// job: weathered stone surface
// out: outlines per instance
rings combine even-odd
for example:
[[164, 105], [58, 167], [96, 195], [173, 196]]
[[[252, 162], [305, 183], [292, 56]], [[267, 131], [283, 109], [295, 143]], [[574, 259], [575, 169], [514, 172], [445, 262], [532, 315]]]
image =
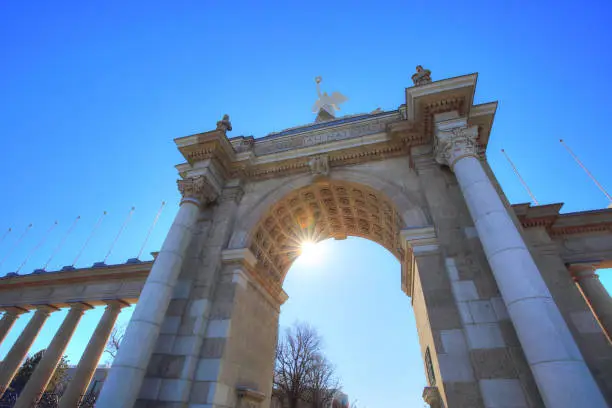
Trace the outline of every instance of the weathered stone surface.
[[482, 408], [484, 406], [477, 382], [452, 382], [446, 383], [445, 381], [444, 388], [448, 407], [467, 407]]
[[504, 378], [517, 378], [517, 371], [507, 348], [502, 347], [500, 348], [471, 350], [470, 353], [471, 360], [474, 368], [475, 376], [479, 379]]

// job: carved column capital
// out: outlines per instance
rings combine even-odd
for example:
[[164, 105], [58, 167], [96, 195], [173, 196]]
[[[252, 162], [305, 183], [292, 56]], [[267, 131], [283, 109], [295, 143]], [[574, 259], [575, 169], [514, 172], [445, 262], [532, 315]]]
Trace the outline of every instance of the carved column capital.
[[460, 159], [467, 156], [471, 156], [478, 157], [478, 153], [476, 140], [478, 136], [478, 126], [469, 126], [465, 125], [463, 126], [447, 128], [443, 126], [437, 126], [436, 133], [434, 140], [434, 155], [435, 159], [439, 164], [443, 164], [448, 166], [452, 169], [455, 163]]
[[205, 176], [200, 175], [182, 179], [177, 181], [179, 191], [183, 197], [181, 203], [186, 201], [197, 202], [197, 204], [206, 205], [216, 200], [218, 193], [217, 191]]
[[586, 262], [578, 262], [580, 263], [568, 264], [567, 263], [567, 267], [574, 281], [577, 282], [583, 279], [588, 278], [593, 278], [597, 279], [599, 278], [596, 272], [598, 263]]

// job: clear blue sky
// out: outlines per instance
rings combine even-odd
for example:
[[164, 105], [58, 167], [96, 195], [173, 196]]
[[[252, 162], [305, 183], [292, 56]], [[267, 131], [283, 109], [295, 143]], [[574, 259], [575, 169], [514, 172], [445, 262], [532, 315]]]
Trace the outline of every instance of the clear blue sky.
[[[564, 212], [606, 207], [605, 199], [560, 146], [557, 139], [564, 138], [608, 189], [612, 189], [609, 161], [612, 144], [609, 128], [612, 61], [609, 51], [612, 38], [608, 20], [612, 10], [609, 2], [533, 4], [541, 2], [366, 2], [330, 2], [287, 7], [283, 3], [159, 2], [106, 2], [103, 6], [88, 2], [1, 2], [0, 7], [0, 175], [0, 234], [11, 226], [14, 230], [0, 246], [0, 275], [16, 270], [56, 219], [59, 225], [21, 271], [27, 273], [43, 265], [76, 215], [83, 217], [49, 270], [70, 263], [103, 210], [110, 212], [77, 265], [83, 267], [103, 259], [131, 206], [137, 210], [107, 263], [119, 263], [136, 255], [162, 199], [168, 202], [145, 253], [158, 249], [178, 207], [175, 165], [182, 161], [173, 144], [173, 138], [211, 129], [224, 112], [231, 115], [235, 135], [260, 135], [313, 121], [310, 109], [316, 97], [313, 77], [323, 75], [325, 90], [339, 90], [351, 99], [342, 106], [344, 113], [368, 112], [377, 108], [394, 109], [404, 102], [404, 92], [417, 63], [431, 69], [435, 80], [479, 71], [476, 102], [500, 101], [487, 157], [513, 203], [530, 200], [498, 150], [505, 147], [542, 203], [565, 202]], [[287, 325], [297, 319], [311, 321], [325, 337], [330, 359], [337, 364], [348, 394], [371, 408], [422, 406], [420, 394], [425, 382], [409, 300], [399, 289], [399, 266], [392, 256], [373, 243], [353, 239], [324, 243], [328, 256], [316, 267], [295, 264], [284, 286], [291, 297], [283, 309], [281, 323]], [[75, 364], [101, 311], [89, 311], [67, 352]], [[62, 316], [57, 314], [48, 323], [33, 349], [45, 347]], [[0, 349], [2, 357], [27, 319], [22, 318]], [[35, 225], [17, 249], [8, 252], [19, 235], [31, 221]], [[602, 279], [612, 287], [612, 273], [605, 271]]]

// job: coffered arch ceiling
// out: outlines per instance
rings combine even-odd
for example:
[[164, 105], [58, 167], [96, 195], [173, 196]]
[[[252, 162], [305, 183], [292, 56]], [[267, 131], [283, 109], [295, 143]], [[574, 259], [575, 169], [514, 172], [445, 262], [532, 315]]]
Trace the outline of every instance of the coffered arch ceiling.
[[400, 244], [399, 233], [404, 226], [404, 222], [392, 202], [381, 193], [361, 184], [337, 181], [324, 181], [315, 183], [292, 192], [274, 204], [251, 231], [248, 246], [257, 259], [257, 267], [260, 277], [277, 287], [281, 287], [285, 276], [293, 261], [299, 256], [302, 243], [306, 241], [317, 242], [329, 238], [343, 239], [349, 236], [363, 237], [378, 243], [386, 248], [397, 257], [400, 262], [404, 259], [404, 250]]

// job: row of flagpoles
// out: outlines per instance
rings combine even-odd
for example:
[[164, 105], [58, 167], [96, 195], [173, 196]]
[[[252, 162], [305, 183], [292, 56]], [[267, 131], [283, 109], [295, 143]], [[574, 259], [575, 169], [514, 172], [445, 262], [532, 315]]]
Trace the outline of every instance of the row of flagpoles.
[[[585, 171], [587, 175], [594, 183], [600, 191], [604, 194], [607, 199], [609, 203], [608, 208], [612, 208], [612, 197], [593, 175], [583, 163], [564, 141], [563, 139], [560, 139], [560, 142], [572, 157], [577, 164]], [[535, 205], [539, 205], [539, 203], [531, 190], [519, 172], [517, 168], [503, 148], [501, 151], [512, 168], [515, 174], [529, 195], [531, 199]]]
[[[92, 228], [83, 244], [80, 247], [74, 259], [71, 264], [63, 267], [62, 270], [74, 270], [76, 264], [98, 230], [108, 212], [104, 211]], [[50, 256], [40, 269], [36, 269], [33, 273], [44, 273], [54, 258], [60, 251], [75, 228], [81, 217], [77, 216], [52, 252]], [[11, 276], [18, 275], [31, 258], [45, 243], [49, 236], [59, 223], [56, 220], [49, 229], [47, 229], [43, 236], [32, 248], [27, 254], [15, 272], [6, 275]], [[95, 263], [92, 267], [99, 267], [106, 266], [106, 262], [114, 249], [116, 244], [130, 221], [136, 208], [132, 206], [129, 212], [112, 242], [102, 262]], [[150, 226], [138, 253], [135, 258], [130, 258], [126, 263], [139, 263], [142, 254], [154, 228], [165, 206], [165, 202], [162, 201], [153, 221]], [[8, 258], [17, 249], [33, 227], [33, 223], [30, 223], [0, 259], [0, 269]], [[0, 237], [0, 248], [7, 237], [14, 231], [11, 227]]]

